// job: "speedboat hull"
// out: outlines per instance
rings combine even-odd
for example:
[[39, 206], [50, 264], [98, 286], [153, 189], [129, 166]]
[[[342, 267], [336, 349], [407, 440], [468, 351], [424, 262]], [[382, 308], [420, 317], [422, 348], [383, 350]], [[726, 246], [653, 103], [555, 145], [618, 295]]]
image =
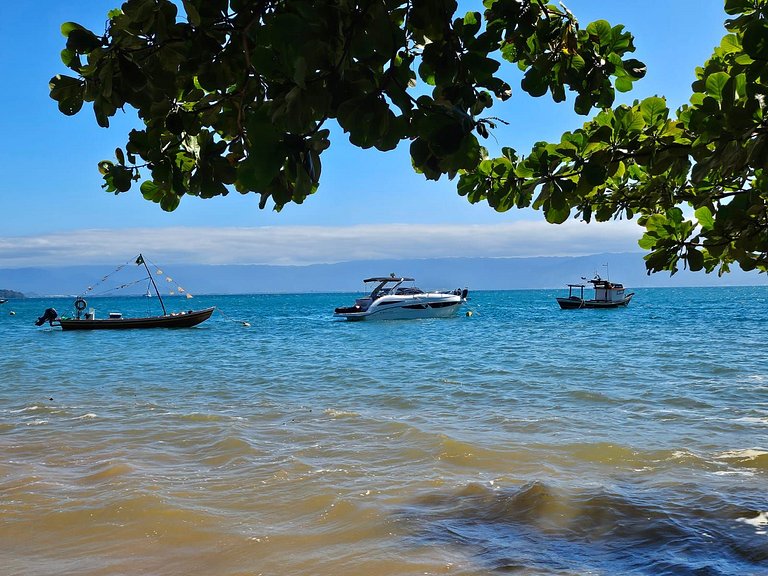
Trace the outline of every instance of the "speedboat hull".
[[205, 309], [161, 316], [134, 318], [79, 319], [60, 319], [56, 321], [64, 331], [75, 330], [131, 329], [164, 328], [186, 328], [195, 326], [209, 319], [215, 309], [214, 307]]

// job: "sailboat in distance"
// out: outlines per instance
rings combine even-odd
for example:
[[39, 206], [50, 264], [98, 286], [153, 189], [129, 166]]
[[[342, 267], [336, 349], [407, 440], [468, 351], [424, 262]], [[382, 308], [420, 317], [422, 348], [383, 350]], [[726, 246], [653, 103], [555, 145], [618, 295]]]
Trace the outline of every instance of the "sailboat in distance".
[[143, 255], [139, 254], [135, 261], [135, 265], [143, 265], [160, 304], [162, 308], [163, 315], [142, 317], [123, 317], [121, 313], [111, 312], [108, 317], [97, 319], [94, 312], [86, 312], [88, 305], [83, 296], [78, 296], [74, 302], [75, 318], [60, 317], [54, 308], [47, 308], [34, 324], [41, 327], [46, 321], [51, 326], [60, 326], [64, 331], [73, 330], [128, 329], [161, 328], [186, 328], [195, 326], [210, 318], [215, 308], [213, 307], [197, 310], [192, 310], [175, 313], [168, 313], [152, 274], [144, 259]]

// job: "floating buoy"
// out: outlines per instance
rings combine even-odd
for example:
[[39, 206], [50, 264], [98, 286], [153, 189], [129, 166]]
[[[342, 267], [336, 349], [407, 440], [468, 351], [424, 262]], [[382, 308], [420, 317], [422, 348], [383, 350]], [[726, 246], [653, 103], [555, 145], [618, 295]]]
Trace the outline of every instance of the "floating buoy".
[[16, 315], [15, 311], [10, 311], [9, 315], [13, 316]]
[[252, 325], [249, 322], [246, 321], [242, 322], [242, 324], [244, 327], [249, 327]]
[[471, 317], [473, 314], [473, 312], [471, 311], [467, 311], [466, 313], [466, 317]]

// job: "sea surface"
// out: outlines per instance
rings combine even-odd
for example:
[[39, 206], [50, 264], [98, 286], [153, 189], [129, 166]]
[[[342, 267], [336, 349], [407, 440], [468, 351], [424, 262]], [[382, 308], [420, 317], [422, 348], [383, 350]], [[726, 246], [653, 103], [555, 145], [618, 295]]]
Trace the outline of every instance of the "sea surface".
[[[0, 576], [208, 575], [212, 576], [599, 575], [768, 575], [768, 286], [729, 288], [639, 289], [627, 309], [560, 311], [554, 299], [562, 290], [474, 292], [466, 309], [453, 319], [353, 323], [332, 319], [333, 307], [351, 304], [356, 294], [201, 296], [189, 301], [168, 299], [170, 309], [218, 307], [212, 319], [194, 329], [73, 333], [32, 324], [49, 305], [67, 314], [72, 299], [11, 300], [0, 309]], [[145, 315], [153, 298], [90, 299], [99, 317], [113, 311]]]

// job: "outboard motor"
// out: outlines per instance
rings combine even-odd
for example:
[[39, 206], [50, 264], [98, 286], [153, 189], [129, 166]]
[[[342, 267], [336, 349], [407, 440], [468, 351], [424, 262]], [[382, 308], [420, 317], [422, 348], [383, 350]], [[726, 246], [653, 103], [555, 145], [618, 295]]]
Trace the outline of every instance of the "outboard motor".
[[47, 321], [49, 325], [53, 326], [53, 322], [58, 318], [58, 312], [53, 308], [49, 308], [45, 310], [43, 315], [36, 320], [35, 325], [37, 326], [41, 326]]
[[461, 291], [461, 295], [462, 299], [466, 300], [468, 296], [468, 290], [469, 289], [465, 288]]

